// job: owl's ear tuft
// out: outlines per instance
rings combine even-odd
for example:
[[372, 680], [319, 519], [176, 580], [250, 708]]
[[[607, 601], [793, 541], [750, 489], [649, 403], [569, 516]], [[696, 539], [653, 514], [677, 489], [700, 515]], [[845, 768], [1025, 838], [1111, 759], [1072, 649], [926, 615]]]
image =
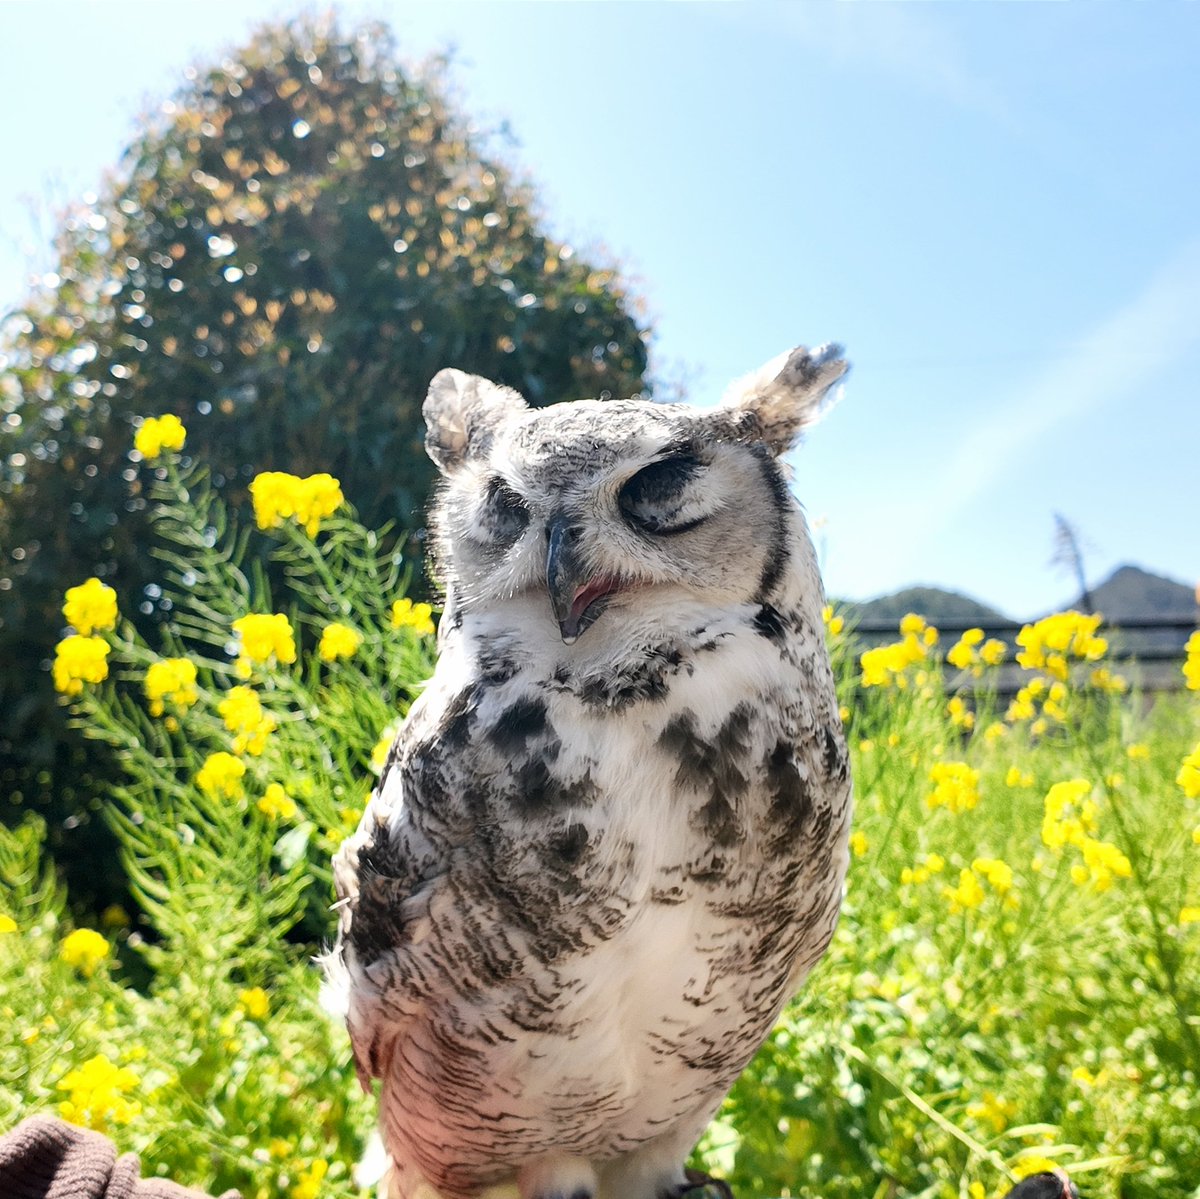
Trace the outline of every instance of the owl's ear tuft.
[[730, 385], [721, 401], [723, 409], [754, 418], [746, 424], [754, 439], [764, 441], [775, 455], [780, 455], [797, 443], [807, 428], [816, 423], [834, 402], [828, 393], [850, 368], [840, 345], [830, 343], [813, 350], [797, 347], [776, 357], [757, 370]]
[[487, 452], [498, 426], [505, 420], [526, 410], [525, 400], [514, 390], [456, 369], [448, 368], [438, 372], [431, 381], [423, 409], [426, 426], [426, 450], [442, 473], [451, 473], [468, 459]]

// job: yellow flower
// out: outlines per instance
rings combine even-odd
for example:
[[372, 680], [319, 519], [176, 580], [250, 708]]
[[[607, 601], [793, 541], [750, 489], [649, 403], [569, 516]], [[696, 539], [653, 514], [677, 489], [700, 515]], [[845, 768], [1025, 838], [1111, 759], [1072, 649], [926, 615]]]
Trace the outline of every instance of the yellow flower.
[[1186, 654], [1186, 659], [1182, 669], [1186, 682], [1187, 689], [1194, 690], [1200, 690], [1200, 629], [1191, 634], [1185, 646]]
[[222, 750], [208, 755], [195, 780], [200, 789], [212, 798], [221, 796], [233, 800], [242, 798], [244, 793], [241, 781], [246, 771], [246, 766], [241, 760]]
[[69, 1071], [56, 1085], [57, 1090], [68, 1092], [68, 1098], [58, 1104], [58, 1111], [65, 1121], [104, 1132], [108, 1123], [127, 1124], [141, 1113], [141, 1103], [134, 1099], [127, 1099], [126, 1095], [137, 1088], [141, 1081], [130, 1067], [118, 1067], [103, 1053], [89, 1059], [76, 1069]]
[[992, 743], [1003, 738], [1008, 735], [1008, 727], [1003, 723], [999, 721], [993, 721], [984, 729], [983, 734], [985, 742]]
[[934, 852], [927, 855], [922, 862], [917, 864], [914, 868], [904, 868], [901, 873], [901, 881], [904, 885], [925, 883], [931, 877], [942, 872], [945, 867], [945, 859], [939, 854]]
[[1200, 742], [1183, 760], [1180, 769], [1176, 776], [1176, 782], [1183, 790], [1186, 798], [1200, 798]]
[[267, 1016], [269, 1011], [269, 996], [263, 988], [257, 986], [239, 991], [239, 1005], [249, 1018], [256, 1020], [261, 1020]]
[[0, 934], [9, 934], [17, 931], [18, 926], [15, 920], [10, 916], [6, 914], [0, 913]]
[[144, 459], [151, 460], [157, 457], [165, 450], [177, 452], [183, 448], [186, 438], [186, 430], [179, 418], [173, 414], [167, 414], [159, 418], [151, 417], [143, 420], [135, 435], [134, 446]]
[[1132, 743], [1126, 747], [1126, 754], [1129, 759], [1133, 761], [1140, 761], [1149, 760], [1151, 755], [1149, 746], [1143, 743]]
[[996, 666], [1002, 663], [1007, 653], [1007, 645], [1002, 641], [991, 637], [983, 643], [978, 650], [981, 661], [988, 666]]
[[69, 696], [76, 696], [82, 692], [84, 683], [100, 683], [109, 676], [107, 658], [110, 648], [107, 642], [96, 636], [69, 635], [57, 644], [52, 670], [54, 685], [57, 690]]
[[321, 520], [333, 514], [344, 502], [344, 497], [337, 479], [326, 473], [320, 473], [302, 478], [285, 472], [261, 472], [252, 482], [250, 488], [257, 525], [262, 530], [277, 528], [287, 519], [295, 519], [311, 537], [316, 535]]
[[114, 903], [107, 906], [101, 914], [101, 923], [107, 928], [128, 928], [131, 922], [129, 915], [121, 905]]
[[972, 870], [983, 877], [997, 894], [1003, 895], [1011, 889], [1013, 880], [1013, 873], [1011, 868], [1004, 860], [996, 859], [976, 858], [972, 864]]
[[1091, 672], [1089, 680], [1091, 686], [1095, 689], [1113, 694], [1120, 694], [1128, 690], [1128, 681], [1121, 675], [1112, 673], [1105, 667], [1099, 667]]
[[79, 634], [86, 636], [98, 631], [105, 631], [114, 627], [118, 618], [117, 598], [115, 590], [95, 577], [91, 577], [83, 583], [67, 590], [62, 608], [63, 615]]
[[395, 737], [396, 729], [395, 725], [390, 725], [382, 733], [372, 750], [370, 757], [370, 765], [373, 772], [378, 775], [382, 773]]
[[981, 1101], [968, 1105], [967, 1114], [977, 1120], [991, 1125], [996, 1133], [1002, 1133], [1018, 1110], [1016, 1105], [1002, 1096], [989, 1091], [984, 1091]]
[[[908, 631], [900, 641], [876, 647], [860, 654], [863, 686], [888, 686], [893, 684], [902, 689], [906, 687], [908, 682], [906, 673], [909, 668], [925, 661], [928, 655], [928, 650], [920, 631]], [[929, 632], [921, 618], [909, 615], [902, 624], [901, 629], [914, 629], [913, 621], [918, 621], [925, 634]]]
[[1065, 682], [1069, 674], [1069, 658], [1094, 661], [1104, 656], [1108, 648], [1108, 642], [1095, 634], [1103, 619], [1099, 614], [1085, 615], [1073, 610], [1054, 614], [1022, 628], [1016, 640], [1022, 648], [1017, 657], [1018, 664], [1033, 671], [1039, 669]]
[[844, 618], [839, 615], [835, 615], [833, 605], [827, 604], [822, 607], [822, 620], [830, 636], [836, 638], [844, 631]]
[[258, 810], [271, 819], [293, 820], [297, 814], [297, 808], [295, 803], [287, 794], [281, 784], [274, 782], [267, 786], [265, 794], [255, 803]]
[[1087, 837], [1096, 830], [1096, 806], [1088, 797], [1093, 789], [1091, 783], [1084, 779], [1075, 779], [1053, 784], [1045, 796], [1041, 839], [1047, 847], [1058, 850], [1068, 844], [1080, 846]]
[[857, 858], [865, 855], [868, 849], [868, 840], [865, 834], [860, 830], [854, 830], [850, 836], [850, 846], [853, 853]]
[[1200, 906], [1190, 905], [1181, 908], [1179, 915], [1179, 921], [1180, 925], [1187, 924], [1200, 923]]
[[960, 696], [953, 696], [948, 703], [947, 712], [953, 725], [969, 731], [975, 726], [975, 715], [967, 707]]
[[84, 928], [73, 931], [61, 942], [58, 957], [86, 977], [91, 978], [100, 964], [108, 958], [111, 948], [110, 942], [99, 933], [91, 929]]
[[168, 658], [152, 663], [147, 669], [144, 682], [144, 690], [149, 702], [150, 714], [157, 717], [163, 715], [165, 706], [164, 701], [168, 701], [182, 709], [186, 709], [198, 701], [196, 664], [185, 658]]
[[436, 631], [432, 619], [432, 605], [423, 602], [417, 603], [406, 597], [393, 602], [391, 613], [391, 625], [393, 629], [410, 629], [417, 635], [431, 635]]
[[[1116, 879], [1128, 879], [1133, 876], [1133, 868], [1126, 856], [1108, 841], [1098, 841], [1091, 837], [1086, 837], [1080, 846], [1084, 860], [1084, 867], [1087, 873], [1085, 881], [1090, 880], [1096, 891], [1108, 891]], [[1075, 874], [1074, 867], [1071, 874], [1074, 880]]]
[[256, 756], [263, 752], [269, 735], [278, 726], [273, 717], [264, 714], [259, 697], [251, 687], [239, 685], [230, 689], [218, 705], [218, 710], [228, 731], [235, 734], [233, 749], [235, 754], [247, 753]]
[[1013, 1163], [1012, 1169], [1017, 1178], [1021, 1179], [1042, 1173], [1056, 1173], [1059, 1169], [1058, 1163], [1052, 1159], [1040, 1154], [1034, 1154], [1022, 1158]]
[[935, 788], [926, 798], [926, 804], [931, 809], [943, 807], [956, 814], [974, 809], [979, 801], [978, 781], [980, 773], [964, 762], [943, 762], [934, 764], [930, 771], [930, 776]]
[[232, 627], [240, 642], [242, 651], [238, 661], [239, 673], [248, 678], [250, 663], [267, 663], [273, 655], [280, 663], [290, 664], [296, 661], [296, 648], [294, 634], [287, 616], [283, 614], [251, 614], [235, 620]]
[[318, 1199], [321, 1191], [321, 1184], [328, 1170], [328, 1163], [323, 1159], [315, 1159], [307, 1169], [301, 1171], [297, 1183], [290, 1189], [290, 1199]]
[[318, 649], [319, 656], [323, 661], [332, 662], [342, 658], [349, 658], [356, 652], [363, 642], [363, 635], [345, 624], [335, 622], [326, 626], [322, 633]]

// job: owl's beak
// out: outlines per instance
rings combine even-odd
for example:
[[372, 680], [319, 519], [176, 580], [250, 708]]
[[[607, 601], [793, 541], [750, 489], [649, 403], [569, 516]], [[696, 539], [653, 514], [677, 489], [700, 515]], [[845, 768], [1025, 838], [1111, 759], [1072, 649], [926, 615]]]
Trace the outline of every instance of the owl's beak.
[[570, 646], [604, 612], [609, 596], [620, 587], [615, 580], [591, 575], [578, 546], [581, 529], [560, 513], [547, 525], [547, 589], [563, 642]]

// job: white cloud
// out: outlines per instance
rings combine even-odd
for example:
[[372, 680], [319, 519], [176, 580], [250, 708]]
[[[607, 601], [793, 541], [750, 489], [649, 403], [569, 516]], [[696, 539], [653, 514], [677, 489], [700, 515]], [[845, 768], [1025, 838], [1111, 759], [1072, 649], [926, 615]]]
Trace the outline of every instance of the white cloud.
[[949, 450], [943, 470], [931, 474], [905, 519], [923, 543], [936, 538], [956, 512], [1000, 482], [1024, 447], [1085, 413], [1093, 417], [1101, 407], [1119, 400], [1130, 401], [1160, 373], [1200, 343], [1200, 239], [1186, 243], [1134, 299], [1085, 335], [1068, 355], [1045, 370], [1013, 386], [1010, 396], [998, 403]]
[[782, 32], [837, 63], [887, 75], [925, 93], [946, 99], [961, 107], [977, 110], [1006, 125], [1012, 122], [1012, 114], [1000, 93], [969, 63], [964, 48], [940, 12], [928, 6], [896, 3], [792, 3], [780, 3], [712, 6], [707, 10], [739, 22], [753, 18], [774, 36]]

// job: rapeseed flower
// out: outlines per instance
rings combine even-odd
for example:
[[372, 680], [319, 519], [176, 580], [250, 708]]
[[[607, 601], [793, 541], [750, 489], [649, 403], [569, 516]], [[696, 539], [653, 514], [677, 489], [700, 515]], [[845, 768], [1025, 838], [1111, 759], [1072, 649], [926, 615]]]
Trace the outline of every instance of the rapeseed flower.
[[933, 875], [941, 873], [945, 868], [945, 859], [939, 853], [933, 852], [925, 856], [922, 862], [911, 868], [905, 866], [901, 873], [901, 881], [902, 885], [920, 884], [929, 880]]
[[1186, 657], [1182, 670], [1186, 681], [1186, 688], [1192, 690], [1200, 690], [1200, 629], [1190, 635], [1185, 647]]
[[1086, 837], [1078, 844], [1083, 856], [1083, 862], [1073, 865], [1071, 871], [1072, 881], [1081, 886], [1090, 882], [1096, 892], [1107, 891], [1116, 879], [1130, 878], [1132, 874], [1131, 863], [1121, 850], [1111, 843]]
[[408, 629], [420, 636], [431, 635], [436, 631], [432, 618], [432, 606], [424, 602], [415, 603], [407, 597], [395, 601], [392, 605], [390, 622], [393, 629]]
[[943, 807], [956, 814], [975, 809], [980, 798], [978, 788], [979, 772], [964, 762], [936, 762], [929, 771], [934, 788], [926, 797], [926, 805], [931, 809]]
[[986, 666], [998, 666], [1003, 662], [1007, 654], [1008, 647], [1004, 641], [994, 638], [988, 638], [980, 647], [978, 653], [982, 664]]
[[972, 864], [972, 870], [977, 874], [983, 877], [997, 894], [1003, 895], [1011, 890], [1013, 881], [1013, 871], [1007, 863], [1000, 859], [976, 858]]
[[228, 731], [234, 734], [233, 750], [235, 754], [260, 755], [264, 750], [268, 736], [276, 729], [277, 723], [274, 718], [264, 713], [258, 694], [249, 686], [239, 685], [230, 689], [218, 705], [218, 710]]
[[271, 819], [293, 820], [297, 814], [297, 806], [279, 782], [273, 782], [268, 785], [264, 795], [255, 803], [258, 810]]
[[187, 709], [198, 701], [196, 664], [185, 658], [166, 658], [153, 663], [147, 669], [143, 685], [149, 704], [149, 712], [156, 717], [164, 715], [165, 700], [182, 709]]
[[151, 460], [158, 457], [165, 450], [176, 452], [182, 450], [186, 440], [186, 430], [179, 418], [173, 414], [165, 414], [165, 416], [145, 418], [135, 433], [134, 446], [144, 459]]
[[81, 928], [70, 933], [62, 942], [59, 949], [59, 957], [85, 977], [91, 978], [101, 963], [108, 959], [111, 949], [111, 943], [98, 932], [87, 928]]
[[370, 767], [375, 774], [381, 774], [387, 761], [396, 733], [396, 726], [394, 724], [388, 726], [382, 733], [371, 751], [370, 760]]
[[1200, 923], [1200, 906], [1194, 905], [1189, 905], [1181, 908], [1179, 915], [1179, 923], [1183, 925], [1187, 924]]
[[222, 797], [233, 800], [241, 799], [244, 794], [242, 779], [246, 772], [245, 763], [227, 752], [218, 751], [208, 756], [196, 776], [196, 784], [204, 793], [213, 798]]
[[978, 628], [967, 629], [946, 654], [946, 661], [958, 669], [967, 669], [977, 667], [979, 663], [979, 656], [977, 648], [984, 639], [983, 629]]
[[1022, 1157], [1013, 1163], [1012, 1169], [1018, 1180], [1042, 1173], [1057, 1173], [1061, 1168], [1058, 1162], [1041, 1154], [1032, 1154]]
[[342, 658], [349, 658], [356, 652], [363, 642], [363, 635], [345, 624], [334, 622], [324, 627], [317, 650], [322, 661], [333, 662]]
[[302, 478], [285, 472], [261, 472], [252, 482], [250, 488], [257, 525], [262, 530], [277, 528], [289, 519], [295, 519], [311, 538], [317, 534], [321, 520], [332, 515], [345, 501], [338, 479], [326, 473], [320, 473]]
[[855, 857], [861, 857], [865, 855], [869, 846], [868, 840], [865, 833], [860, 830], [855, 830], [851, 833], [849, 841], [851, 849]]
[[1176, 776], [1176, 782], [1182, 789], [1186, 797], [1191, 799], [1200, 798], [1200, 741], [1196, 746], [1183, 760], [1180, 768]]
[[275, 613], [271, 614], [249, 614], [234, 621], [232, 627], [239, 640], [242, 651], [237, 662], [237, 669], [240, 677], [249, 677], [252, 663], [268, 663], [273, 656], [279, 663], [290, 664], [295, 662], [297, 654], [294, 634], [286, 614]]
[[10, 916], [0, 912], [0, 935], [12, 933], [18, 931], [18, 926], [15, 920]]
[[1121, 694], [1128, 690], [1128, 682], [1124, 676], [1112, 672], [1106, 667], [1099, 667], [1091, 672], [1089, 679], [1090, 686], [1097, 690], [1107, 692], [1111, 694]]
[[52, 670], [55, 689], [68, 696], [76, 696], [82, 692], [84, 683], [100, 683], [108, 677], [108, 666], [107, 659], [110, 648], [105, 639], [95, 636], [69, 635], [57, 644]]
[[985, 899], [985, 893], [977, 875], [970, 868], [963, 868], [960, 872], [959, 884], [955, 887], [945, 886], [941, 894], [949, 901], [952, 912], [956, 913], [979, 907]]
[[56, 1085], [56, 1089], [68, 1092], [68, 1098], [58, 1104], [59, 1115], [68, 1122], [104, 1132], [109, 1123], [128, 1124], [141, 1113], [139, 1100], [126, 1098], [127, 1094], [137, 1089], [142, 1082], [130, 1067], [119, 1067], [104, 1054], [98, 1054], [66, 1074]]
[[1020, 666], [1033, 670], [1041, 670], [1065, 683], [1069, 677], [1069, 659], [1094, 661], [1104, 656], [1108, 648], [1107, 640], [1095, 634], [1103, 619], [1099, 614], [1085, 615], [1072, 610], [1045, 617], [1030, 625], [1024, 626], [1017, 637], [1017, 642], [1022, 648], [1016, 659]]
[[257, 986], [239, 991], [239, 1006], [251, 1020], [262, 1020], [268, 1015], [270, 1006], [268, 993], [261, 987]]
[[1048, 848], [1059, 850], [1068, 844], [1079, 846], [1096, 831], [1097, 806], [1090, 798], [1092, 783], [1079, 778], [1053, 784], [1044, 798], [1044, 811], [1041, 836], [1043, 842]]
[[310, 1166], [300, 1172], [298, 1182], [290, 1189], [290, 1199], [318, 1199], [322, 1189], [322, 1182], [328, 1170], [328, 1161], [318, 1158], [312, 1162]]
[[990, 1091], [984, 1091], [981, 1100], [967, 1106], [967, 1114], [974, 1119], [990, 1125], [997, 1134], [1003, 1132], [1017, 1112], [1016, 1104], [1000, 1095]]
[[822, 609], [822, 620], [830, 636], [836, 638], [843, 632], [845, 622], [843, 617], [835, 614], [832, 604], [825, 604]]
[[91, 577], [82, 584], [70, 588], [66, 591], [62, 612], [67, 621], [79, 634], [86, 636], [101, 631], [106, 631], [114, 627], [118, 618], [117, 596], [115, 590], [95, 577]]
[[947, 712], [953, 725], [968, 731], [974, 728], [976, 718], [974, 713], [968, 709], [962, 698], [954, 695], [947, 704]]

